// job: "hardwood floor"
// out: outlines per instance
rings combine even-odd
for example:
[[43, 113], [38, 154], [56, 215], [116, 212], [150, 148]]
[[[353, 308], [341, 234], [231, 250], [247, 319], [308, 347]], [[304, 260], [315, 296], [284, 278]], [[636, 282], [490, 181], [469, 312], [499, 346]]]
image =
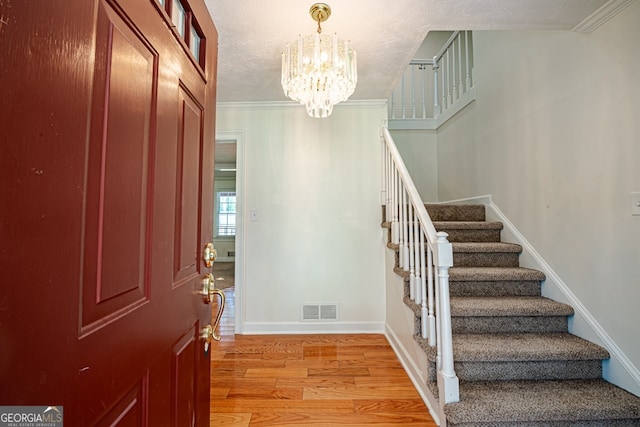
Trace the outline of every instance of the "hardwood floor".
[[432, 427], [436, 425], [384, 336], [375, 334], [306, 335], [234, 335], [234, 287], [224, 290], [227, 297], [227, 305], [219, 331], [223, 340], [212, 345], [211, 409], [210, 426], [391, 426], [404, 425]]

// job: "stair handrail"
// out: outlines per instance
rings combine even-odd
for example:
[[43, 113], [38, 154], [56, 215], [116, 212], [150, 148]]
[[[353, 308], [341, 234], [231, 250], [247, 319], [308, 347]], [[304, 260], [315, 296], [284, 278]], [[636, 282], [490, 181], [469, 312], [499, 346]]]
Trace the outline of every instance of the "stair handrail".
[[[448, 233], [437, 232], [432, 221], [387, 127], [382, 126], [382, 197], [385, 208], [385, 220], [390, 226], [392, 244], [398, 246], [399, 260], [399, 267], [409, 274], [409, 297], [421, 307], [421, 337], [427, 340], [429, 346], [436, 347], [437, 384], [442, 403], [451, 403], [459, 401], [459, 383], [454, 369], [448, 270], [453, 264], [452, 244], [447, 240]], [[433, 268], [438, 272], [434, 277]]]

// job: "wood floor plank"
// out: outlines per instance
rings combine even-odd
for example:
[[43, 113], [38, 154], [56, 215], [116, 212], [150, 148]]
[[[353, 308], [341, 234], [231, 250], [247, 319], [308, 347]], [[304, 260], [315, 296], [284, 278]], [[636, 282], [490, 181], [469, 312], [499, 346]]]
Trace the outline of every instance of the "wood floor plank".
[[219, 378], [212, 378], [211, 383], [212, 387], [245, 387], [272, 388], [276, 387], [277, 378], [256, 378], [234, 377], [222, 377], [224, 378], [217, 377]]
[[368, 369], [371, 376], [380, 377], [397, 377], [408, 378], [406, 371], [402, 367], [380, 368], [373, 367]]
[[246, 371], [245, 378], [258, 377], [281, 378], [304, 378], [308, 376], [308, 369], [304, 368], [247, 368]]
[[240, 368], [225, 368], [227, 369], [220, 368], [216, 368], [214, 372], [212, 369], [212, 376], [217, 378], [226, 377], [244, 377], [248, 368]]
[[231, 387], [223, 398], [229, 398], [233, 399], [238, 398], [251, 399], [290, 399], [301, 400], [303, 397], [303, 387], [282, 387], [278, 388], [274, 387]]
[[220, 399], [227, 398], [229, 393], [230, 387], [213, 387], [213, 385], [210, 389], [210, 397]]
[[354, 406], [357, 413], [388, 413], [399, 412], [404, 413], [408, 412], [415, 413], [425, 413], [428, 411], [423, 401], [418, 397], [414, 398], [402, 399], [401, 398], [385, 399], [369, 399], [371, 400], [362, 399], [354, 400]]
[[395, 376], [386, 377], [374, 376], [368, 377], [354, 377], [355, 384], [360, 387], [383, 386], [391, 386], [396, 385], [409, 386], [413, 386], [413, 384], [407, 376], [406, 378]]
[[225, 360], [242, 360], [253, 359], [253, 360], [262, 358], [262, 352], [249, 353], [225, 352], [223, 358]]
[[346, 368], [336, 368], [308, 368], [308, 376], [346, 376], [350, 377], [365, 376], [370, 376], [370, 372], [368, 368], [360, 368], [356, 367]]
[[218, 426], [233, 427], [249, 427], [252, 414], [250, 413], [218, 413], [212, 412], [210, 415], [210, 427]]
[[428, 414], [418, 414], [412, 413], [406, 414], [394, 413], [360, 414], [320, 414], [322, 415], [303, 413], [253, 413], [250, 426], [263, 427], [279, 426], [298, 427], [310, 426], [321, 427], [344, 426], [356, 427], [375, 426], [394, 426], [431, 427], [438, 427]]
[[397, 360], [391, 359], [372, 359], [370, 360], [365, 358], [364, 360], [345, 360], [339, 361], [339, 367], [342, 368], [356, 367], [379, 368], [398, 368], [402, 369], [402, 365]]
[[398, 361], [396, 354], [390, 349], [387, 351], [381, 350], [375, 351], [364, 351], [363, 354], [366, 360], [367, 359], [389, 359], [393, 360]]
[[403, 399], [419, 398], [419, 395], [413, 386], [408, 387], [396, 386], [388, 386], [384, 387], [342, 387], [304, 388], [303, 399], [309, 400], [314, 399], [378, 399], [383, 400], [396, 398]]
[[244, 368], [285, 368], [285, 360], [276, 360], [254, 359], [224, 359], [211, 362], [212, 369], [220, 369], [224, 370]]
[[237, 398], [233, 399], [211, 399], [211, 407], [214, 412], [228, 413], [231, 412], [260, 412], [267, 413], [290, 412], [323, 413], [324, 414], [344, 414], [355, 413], [353, 402], [350, 400], [289, 400], [267, 399], [254, 399]]
[[309, 387], [340, 387], [357, 386], [354, 377], [319, 377], [295, 378], [278, 378], [276, 381], [276, 387], [302, 387], [300, 388]]
[[391, 350], [388, 344], [377, 344], [369, 345], [361, 343], [357, 345], [348, 345], [338, 346], [337, 349], [338, 353], [342, 354], [353, 353], [366, 353], [373, 352], [382, 351], [386, 352]]
[[288, 360], [282, 361], [285, 365], [286, 368], [304, 367], [305, 368], [340, 368], [340, 361], [336, 360], [323, 360], [303, 359], [301, 360]]

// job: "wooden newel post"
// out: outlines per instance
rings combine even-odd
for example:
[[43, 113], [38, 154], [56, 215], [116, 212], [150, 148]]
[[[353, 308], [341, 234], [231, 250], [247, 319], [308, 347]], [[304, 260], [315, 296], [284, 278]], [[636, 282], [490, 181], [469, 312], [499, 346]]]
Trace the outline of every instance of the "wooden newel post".
[[439, 338], [438, 343], [441, 349], [441, 365], [437, 375], [437, 379], [439, 394], [442, 398], [441, 403], [451, 403], [459, 401], [459, 382], [454, 370], [452, 336], [450, 305], [449, 290], [449, 275], [448, 270], [453, 264], [452, 244], [447, 241], [448, 234], [444, 232], [436, 232], [437, 238], [435, 248], [434, 255], [438, 272], [439, 298], [438, 315], [440, 322]]

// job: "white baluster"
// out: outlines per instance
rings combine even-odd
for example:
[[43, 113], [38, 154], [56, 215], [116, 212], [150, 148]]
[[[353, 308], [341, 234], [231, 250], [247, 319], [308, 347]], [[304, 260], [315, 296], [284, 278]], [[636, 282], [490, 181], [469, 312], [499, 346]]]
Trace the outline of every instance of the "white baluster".
[[415, 65], [410, 65], [411, 73], [411, 94], [412, 114], [412, 118], [415, 119], [416, 117], [415, 95]]
[[[389, 170], [389, 156], [387, 148], [383, 137], [383, 162], [384, 188], [383, 192], [384, 198], [385, 214], [384, 221], [390, 224], [390, 205], [389, 201], [390, 193], [390, 185], [389, 181], [390, 177]], [[391, 231], [389, 228], [389, 234]]]
[[387, 203], [388, 201], [387, 195], [388, 195], [387, 175], [388, 171], [387, 166], [387, 153], [386, 146], [383, 136], [381, 139], [382, 144], [381, 151], [381, 202], [384, 209], [384, 215], [382, 221], [384, 222], [388, 221], [387, 213], [388, 211]]
[[451, 72], [451, 68], [449, 63], [450, 53], [450, 49], [446, 49], [446, 76], [447, 98], [447, 108], [452, 104], [451, 91], [451, 75], [450, 77]]
[[426, 276], [427, 272], [427, 268], [425, 260], [425, 239], [423, 230], [420, 228], [420, 256], [421, 278], [421, 330], [422, 338], [425, 339], [433, 334], [428, 328], [428, 318], [427, 295], [427, 281]]
[[399, 196], [400, 206], [400, 230], [399, 257], [399, 267], [405, 270], [405, 265], [406, 258], [404, 257], [405, 253], [404, 251], [406, 243], [406, 229], [405, 206], [405, 192], [402, 181], [400, 184], [399, 190], [400, 192]]
[[434, 292], [435, 288], [433, 270], [433, 259], [431, 245], [428, 245], [427, 250], [427, 260], [428, 298], [428, 316], [429, 346], [434, 347], [436, 344], [436, 332], [437, 334], [435, 311], [435, 300], [436, 296]]
[[439, 102], [438, 85], [438, 80], [439, 66], [435, 56], [434, 58], [434, 63], [432, 67], [433, 73], [434, 98], [433, 115], [434, 118], [437, 118], [441, 113]]
[[395, 99], [394, 97], [395, 93], [395, 89], [391, 94], [391, 100], [390, 104], [391, 114], [391, 119], [395, 119], [396, 118], [395, 113]]
[[[433, 253], [434, 273], [434, 311], [436, 306], [438, 309], [437, 313], [434, 313], [435, 317], [435, 327], [436, 365], [436, 369], [439, 371], [441, 368], [442, 360], [441, 337], [440, 338], [441, 330], [441, 314], [439, 310], [440, 306], [440, 294], [439, 277], [437, 273], [439, 271], [437, 263], [437, 257], [435, 253]], [[436, 244], [434, 241], [432, 245], [432, 252], [436, 251]]]
[[408, 209], [408, 239], [407, 254], [409, 261], [409, 279], [410, 299], [415, 302], [416, 299], [416, 292], [415, 269], [414, 235], [413, 229], [414, 227], [414, 213], [413, 204], [409, 202], [407, 207]]
[[417, 213], [417, 209], [414, 209], [413, 224], [413, 231], [415, 270], [415, 297], [414, 301], [418, 304], [420, 304], [422, 300], [422, 288], [421, 284], [420, 263], [420, 249], [418, 232], [420, 229], [420, 225]]
[[399, 243], [399, 210], [398, 187], [398, 172], [395, 167], [395, 163], [392, 163], [392, 200], [393, 209], [392, 232], [392, 243], [398, 245]]
[[469, 35], [472, 33], [469, 31], [465, 31], [465, 43], [466, 65], [466, 84], [467, 90], [471, 88], [472, 87], [470, 73], [470, 57], [471, 53], [469, 41]]
[[458, 70], [459, 82], [458, 86], [459, 88], [458, 95], [460, 96], [466, 92], [466, 91], [463, 85], [462, 74], [462, 57], [461, 40], [462, 38], [460, 33], [459, 32], [456, 38], [456, 39], [458, 43]]
[[403, 181], [403, 225], [402, 229], [403, 237], [404, 244], [402, 249], [403, 251], [403, 265], [404, 271], [409, 271], [409, 245], [408, 247], [409, 240], [409, 236], [408, 229], [409, 225], [408, 218], [408, 204], [409, 202], [407, 193]]
[[426, 90], [427, 80], [426, 69], [426, 65], [421, 66], [422, 75], [422, 79], [421, 77], [422, 83], [422, 116], [421, 118], [425, 119], [427, 118], [426, 105]]
[[456, 74], [456, 53], [455, 38], [452, 42], [450, 47], [452, 55], [451, 74], [452, 79], [451, 83], [452, 89], [452, 98], [451, 102], [455, 102], [458, 97], [457, 87]]
[[405, 94], [404, 83], [405, 75], [403, 74], [401, 81], [401, 115], [402, 119], [406, 119], [405, 100]]
[[445, 84], [445, 77], [447, 70], [444, 57], [441, 57], [441, 65], [442, 69], [440, 73], [441, 75], [442, 98], [441, 107], [441, 111], [444, 112], [448, 107], [446, 97], [447, 88]]

